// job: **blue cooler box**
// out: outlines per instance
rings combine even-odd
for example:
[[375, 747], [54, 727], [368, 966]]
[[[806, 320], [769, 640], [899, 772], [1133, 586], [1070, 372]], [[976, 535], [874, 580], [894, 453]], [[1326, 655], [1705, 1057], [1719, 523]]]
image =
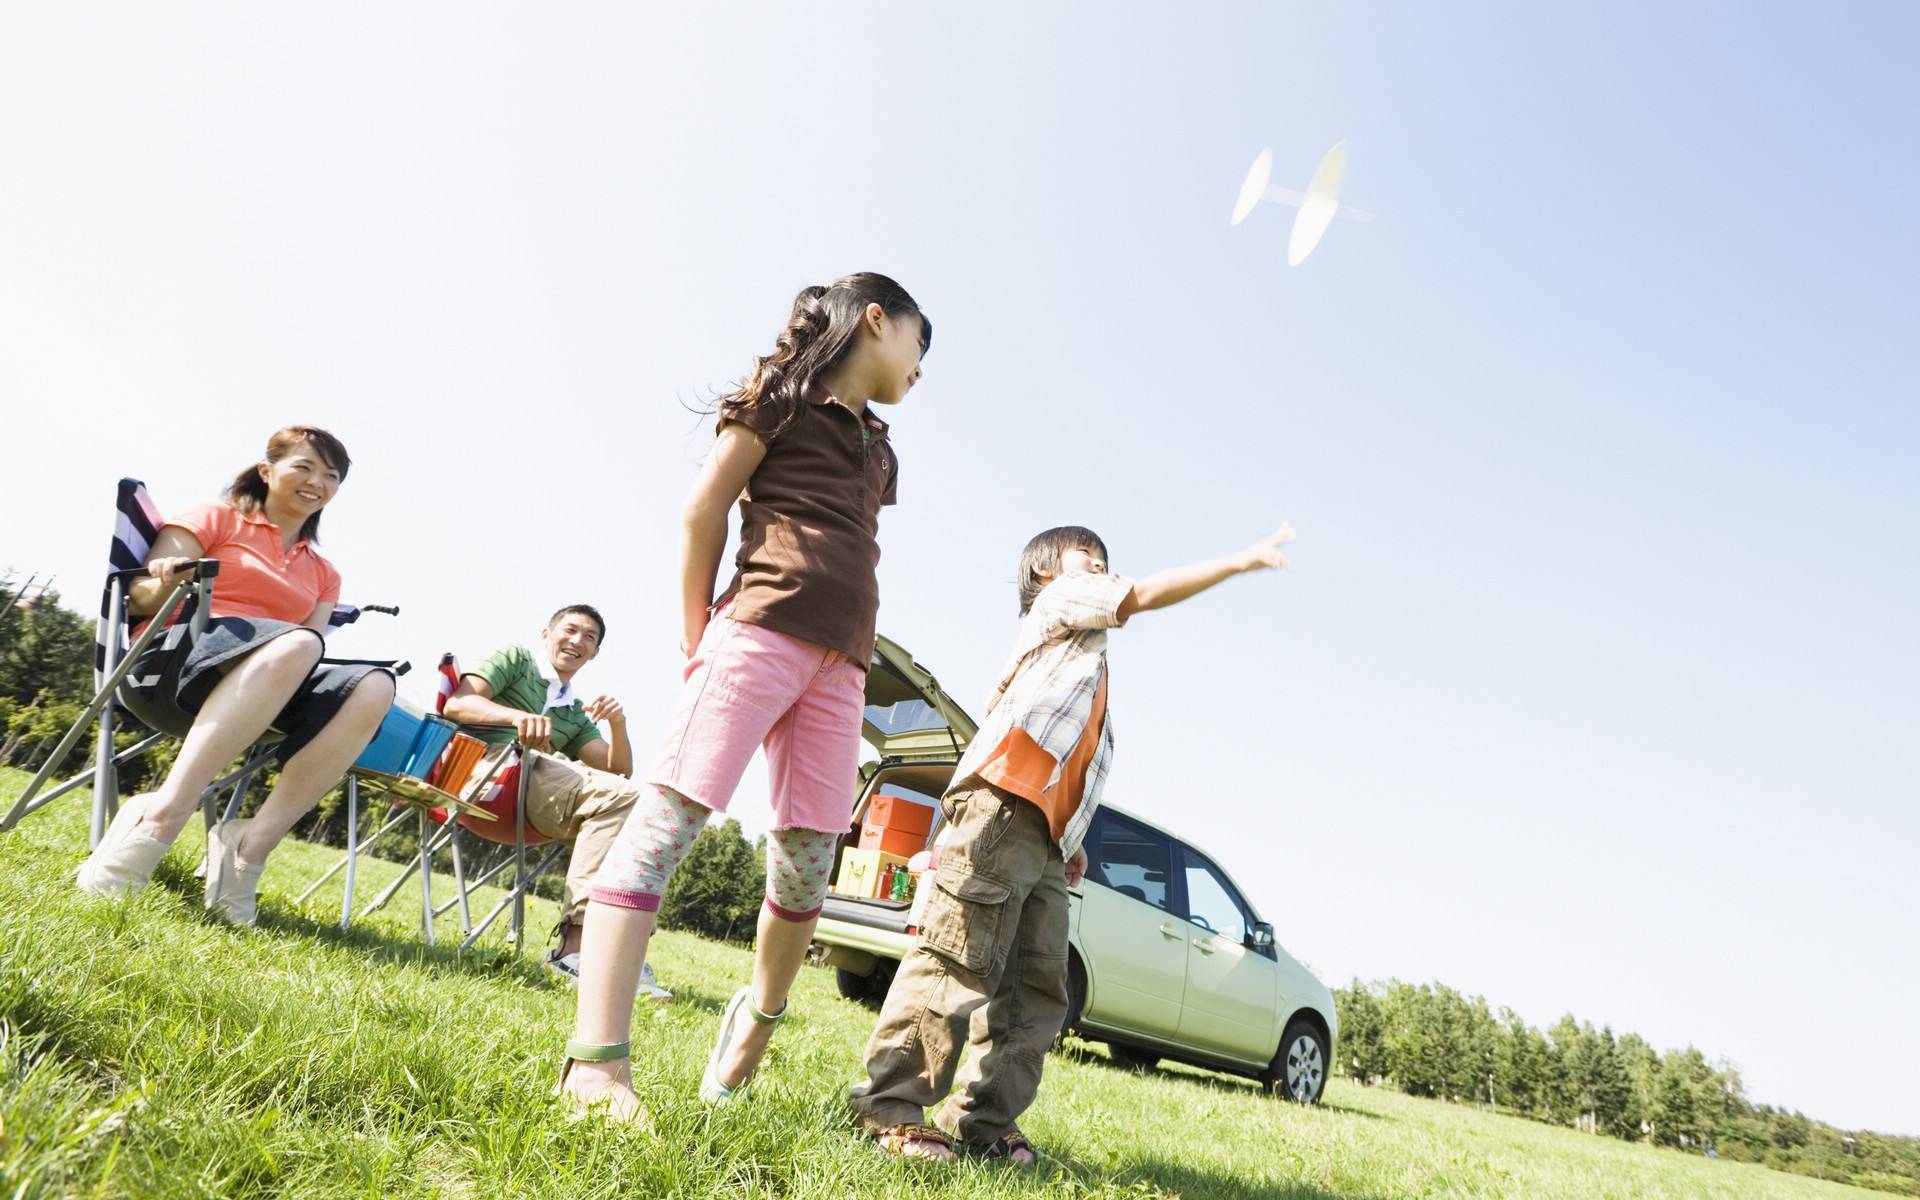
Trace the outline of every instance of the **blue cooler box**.
[[454, 723], [434, 714], [425, 715], [406, 759], [399, 773], [424, 780], [429, 775], [457, 728]]
[[373, 739], [355, 761], [354, 766], [388, 774], [400, 774], [408, 759], [425, 719], [422, 714], [397, 701], [390, 707]]

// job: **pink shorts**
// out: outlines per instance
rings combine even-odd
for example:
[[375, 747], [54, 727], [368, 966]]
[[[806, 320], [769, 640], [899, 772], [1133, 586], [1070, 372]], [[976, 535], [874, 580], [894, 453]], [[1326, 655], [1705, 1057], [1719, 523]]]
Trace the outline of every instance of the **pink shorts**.
[[716, 812], [725, 811], [755, 749], [764, 746], [768, 758], [774, 828], [840, 832], [848, 829], [856, 790], [866, 676], [863, 668], [841, 652], [720, 614], [713, 617], [687, 666], [678, 705], [647, 782], [670, 789]]

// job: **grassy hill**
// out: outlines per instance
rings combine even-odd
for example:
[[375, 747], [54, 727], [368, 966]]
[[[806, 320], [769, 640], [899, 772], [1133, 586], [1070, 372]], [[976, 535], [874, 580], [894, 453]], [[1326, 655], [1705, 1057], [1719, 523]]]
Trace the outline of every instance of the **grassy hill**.
[[[984, 1165], [941, 1166], [888, 1162], [852, 1133], [839, 1099], [853, 1082], [873, 1014], [839, 998], [826, 971], [805, 970], [754, 1099], [723, 1111], [706, 1110], [694, 1093], [722, 1002], [749, 969], [745, 950], [665, 932], [653, 960], [678, 1001], [637, 1021], [639, 1084], [656, 1117], [651, 1133], [619, 1132], [569, 1118], [548, 1098], [573, 998], [498, 939], [463, 957], [419, 942], [416, 890], [345, 935], [334, 927], [339, 891], [326, 887], [304, 908], [289, 900], [335, 856], [325, 848], [289, 841], [269, 864], [259, 930], [232, 931], [201, 915], [191, 832], [163, 865], [156, 887], [126, 906], [82, 897], [66, 881], [85, 844], [85, 799], [65, 799], [0, 841], [0, 1197], [44, 1197], [715, 1197], [1126, 1196], [1399, 1200], [1404, 1197], [1707, 1197], [1731, 1200], [1879, 1195], [1335, 1082], [1321, 1108], [1306, 1109], [1267, 1097], [1245, 1081], [1191, 1071], [1123, 1072], [1092, 1047], [1056, 1055], [1025, 1129], [1051, 1157], [1037, 1175]], [[396, 871], [377, 861], [362, 871], [363, 897]], [[0, 802], [18, 793], [25, 776], [0, 770]], [[542, 902], [529, 915], [529, 930], [548, 928], [553, 910]]]

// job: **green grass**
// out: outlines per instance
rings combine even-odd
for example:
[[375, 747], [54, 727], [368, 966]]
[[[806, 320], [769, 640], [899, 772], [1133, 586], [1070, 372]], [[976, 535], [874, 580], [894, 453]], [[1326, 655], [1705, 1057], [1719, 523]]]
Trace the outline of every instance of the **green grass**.
[[[547, 1095], [571, 1017], [572, 995], [496, 940], [465, 956], [420, 944], [415, 890], [344, 935], [336, 929], [338, 889], [327, 887], [304, 909], [289, 901], [336, 853], [291, 841], [270, 862], [258, 931], [232, 931], [201, 915], [190, 835], [182, 839], [147, 892], [125, 905], [81, 896], [67, 882], [85, 844], [85, 799], [71, 798], [33, 817], [0, 841], [0, 1200], [46, 1197], [677, 1197], [1158, 1196], [1267, 1198], [1540, 1197], [1838, 1197], [1876, 1194], [1335, 1082], [1318, 1109], [1279, 1102], [1241, 1080], [1192, 1071], [1124, 1072], [1095, 1049], [1074, 1047], [1051, 1059], [1042, 1095], [1023, 1126], [1052, 1159], [1037, 1176], [987, 1165], [942, 1166], [889, 1162], [852, 1133], [840, 1100], [855, 1078], [873, 1014], [837, 996], [829, 972], [806, 969], [754, 1099], [720, 1112], [702, 1107], [694, 1093], [722, 1001], [749, 969], [747, 951], [668, 932], [656, 939], [654, 963], [679, 1000], [637, 1020], [638, 1083], [656, 1118], [654, 1131], [634, 1134], [568, 1118]], [[397, 869], [376, 861], [362, 872], [363, 897]], [[0, 801], [18, 793], [25, 776], [0, 770]], [[542, 901], [528, 915], [535, 938], [554, 918]]]

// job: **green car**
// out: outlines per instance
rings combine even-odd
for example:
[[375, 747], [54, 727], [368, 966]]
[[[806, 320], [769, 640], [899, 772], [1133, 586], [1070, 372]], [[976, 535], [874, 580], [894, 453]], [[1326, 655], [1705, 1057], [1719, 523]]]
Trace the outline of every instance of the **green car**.
[[[1339, 1025], [1330, 990], [1284, 950], [1227, 873], [1201, 849], [1121, 808], [1103, 803], [1085, 840], [1089, 863], [1086, 880], [1071, 892], [1069, 1009], [1064, 1027], [1083, 1039], [1107, 1043], [1116, 1062], [1143, 1069], [1165, 1058], [1252, 1077], [1296, 1100], [1311, 1104], [1321, 1097]], [[937, 803], [977, 726], [902, 647], [880, 636], [867, 682], [864, 735], [879, 756], [858, 771], [855, 827], [842, 846], [855, 845], [858, 826], [879, 791], [934, 806], [929, 846], [942, 827]], [[878, 1004], [915, 935], [912, 903], [829, 892], [815, 936], [815, 956], [835, 968], [843, 996]]]

